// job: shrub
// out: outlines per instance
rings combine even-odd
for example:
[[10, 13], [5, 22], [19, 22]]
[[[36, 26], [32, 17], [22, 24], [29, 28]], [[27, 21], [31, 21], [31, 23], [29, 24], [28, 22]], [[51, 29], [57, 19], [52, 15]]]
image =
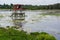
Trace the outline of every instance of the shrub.
[[9, 29], [3, 28], [1, 26], [0, 31], [0, 40], [56, 40], [54, 36], [53, 38], [53, 36], [48, 34], [48, 33], [44, 32], [38, 33], [39, 32], [35, 32], [28, 34], [26, 32], [17, 30], [13, 28], [7, 28]]

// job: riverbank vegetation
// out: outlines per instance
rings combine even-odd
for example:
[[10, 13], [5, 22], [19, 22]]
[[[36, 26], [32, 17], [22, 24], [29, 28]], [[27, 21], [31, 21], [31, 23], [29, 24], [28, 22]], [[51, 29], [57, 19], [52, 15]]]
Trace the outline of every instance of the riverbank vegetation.
[[[56, 4], [44, 5], [23, 5], [22, 8], [26, 10], [39, 10], [48, 9], [46, 10], [51, 9], [60, 9], [60, 3], [56, 3]], [[13, 9], [13, 4], [11, 4], [9, 5], [4, 3], [2, 6], [0, 3], [0, 9]]]
[[4, 28], [0, 27], [0, 40], [55, 40], [57, 39], [53, 36], [49, 34], [44, 32], [38, 33], [39, 32], [34, 32], [29, 34], [26, 32], [22, 30], [22, 31], [17, 30], [13, 28], [9, 28], [8, 26], [8, 28]]

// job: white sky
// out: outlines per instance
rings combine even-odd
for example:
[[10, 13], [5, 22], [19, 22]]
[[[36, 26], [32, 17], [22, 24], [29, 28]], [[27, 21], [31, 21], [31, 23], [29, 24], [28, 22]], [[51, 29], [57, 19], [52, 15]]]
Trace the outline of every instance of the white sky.
[[8, 4], [12, 4], [10, 3], [15, 4], [27, 4], [38, 5], [45, 5], [57, 3], [60, 3], [60, 0], [0, 0], [0, 4], [5, 4], [3, 3]]

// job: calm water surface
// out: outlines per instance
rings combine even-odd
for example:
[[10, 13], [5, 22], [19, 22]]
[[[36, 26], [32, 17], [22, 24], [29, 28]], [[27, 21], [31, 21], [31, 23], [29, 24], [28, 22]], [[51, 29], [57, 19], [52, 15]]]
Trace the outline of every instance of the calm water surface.
[[[32, 32], [41, 32], [41, 31], [49, 33], [55, 36], [57, 39], [58, 40], [60, 39], [60, 16], [52, 15], [40, 15], [43, 13], [55, 13], [60, 14], [60, 11], [58, 10], [51, 10], [53, 11], [49, 10], [36, 10], [30, 11], [31, 10], [27, 11], [24, 11], [26, 16], [23, 24], [23, 30], [29, 32], [27, 33]], [[0, 26], [4, 27], [9, 26], [14, 26], [12, 19], [10, 16], [13, 12], [14, 11], [1, 11], [0, 9]]]

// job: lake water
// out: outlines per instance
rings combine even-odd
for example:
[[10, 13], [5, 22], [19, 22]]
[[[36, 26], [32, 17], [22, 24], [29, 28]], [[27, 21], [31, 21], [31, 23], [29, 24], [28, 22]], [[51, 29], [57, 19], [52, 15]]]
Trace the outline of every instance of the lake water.
[[[56, 14], [60, 14], [60, 10], [30, 10], [28, 11], [28, 10], [22, 12], [25, 12], [25, 16], [26, 14], [25, 19], [23, 25], [23, 27], [22, 27], [24, 31], [27, 31], [28, 33], [31, 32], [43, 32], [41, 31], [49, 33], [55, 36], [57, 40], [60, 40], [60, 16], [52, 15], [40, 15], [42, 14], [49, 13], [50, 14], [51, 13]], [[0, 26], [3, 27], [10, 26], [14, 26], [14, 24], [12, 18], [10, 16], [13, 12], [14, 11], [10, 11], [0, 10]]]

